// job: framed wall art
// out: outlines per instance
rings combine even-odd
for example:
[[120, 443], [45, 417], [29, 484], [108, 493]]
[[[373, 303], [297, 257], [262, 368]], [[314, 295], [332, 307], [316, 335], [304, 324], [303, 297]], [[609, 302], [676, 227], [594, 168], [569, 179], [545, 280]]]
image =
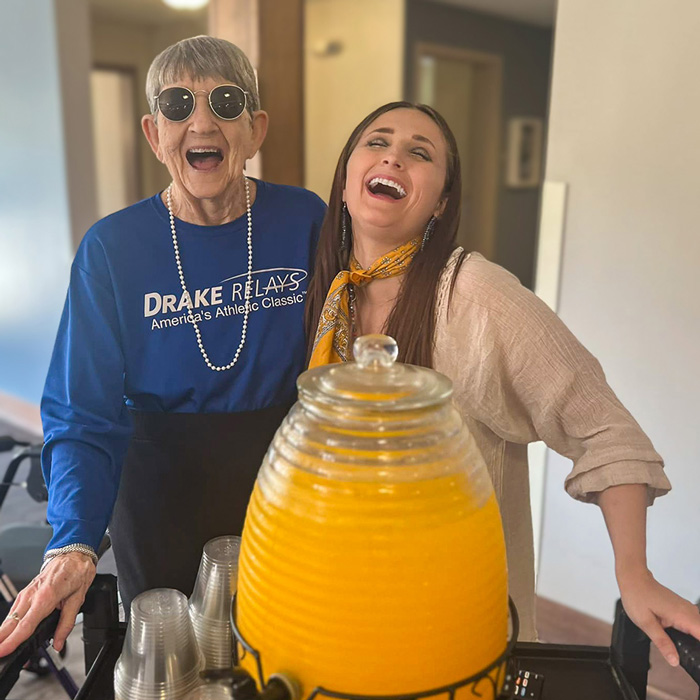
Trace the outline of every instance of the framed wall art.
[[506, 187], [519, 188], [527, 188], [538, 187], [542, 180], [543, 123], [543, 119], [528, 117], [516, 117], [509, 120], [508, 125], [505, 181]]

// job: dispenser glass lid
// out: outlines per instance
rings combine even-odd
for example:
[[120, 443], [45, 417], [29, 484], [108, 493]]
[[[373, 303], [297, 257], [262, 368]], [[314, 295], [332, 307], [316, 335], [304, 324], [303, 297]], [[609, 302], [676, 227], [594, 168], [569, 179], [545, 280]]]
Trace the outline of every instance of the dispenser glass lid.
[[405, 410], [424, 407], [444, 402], [452, 394], [452, 384], [446, 377], [431, 369], [396, 362], [398, 355], [398, 345], [394, 339], [385, 335], [374, 334], [358, 337], [353, 346], [354, 362], [327, 365], [310, 370], [301, 375], [297, 383], [300, 398], [329, 405], [383, 410], [390, 409]]

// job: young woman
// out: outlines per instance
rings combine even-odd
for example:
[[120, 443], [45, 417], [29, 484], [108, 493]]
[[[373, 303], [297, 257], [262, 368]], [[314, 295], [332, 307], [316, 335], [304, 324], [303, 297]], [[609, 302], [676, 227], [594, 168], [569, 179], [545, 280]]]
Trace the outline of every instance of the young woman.
[[540, 439], [575, 463], [564, 484], [572, 497], [601, 506], [615, 553], [616, 574], [626, 611], [674, 666], [679, 659], [663, 627], [671, 625], [700, 637], [700, 614], [697, 608], [658, 583], [646, 567], [646, 507], [670, 489], [661, 457], [607, 384], [599, 364], [546, 305], [520, 285], [516, 277], [477, 254], [455, 249], [461, 197], [460, 164], [454, 137], [443, 118], [429, 107], [398, 102], [385, 105], [366, 117], [351, 134], [338, 162], [307, 301], [306, 316], [310, 366], [350, 360], [353, 337], [368, 333], [387, 333], [398, 341], [401, 361], [435, 368], [454, 381], [454, 400], [483, 452], [501, 508], [508, 555], [510, 592], [520, 612], [522, 638], [535, 638], [533, 546], [528, 484], [527, 443]]

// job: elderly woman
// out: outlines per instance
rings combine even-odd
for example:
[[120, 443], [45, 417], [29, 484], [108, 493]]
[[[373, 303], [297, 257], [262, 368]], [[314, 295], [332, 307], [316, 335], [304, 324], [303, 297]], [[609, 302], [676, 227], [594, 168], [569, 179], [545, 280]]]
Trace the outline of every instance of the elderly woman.
[[142, 590], [166, 585], [191, 593], [204, 543], [217, 535], [240, 534], [249, 497], [267, 445], [295, 397], [295, 380], [305, 362], [303, 307], [308, 277], [325, 208], [321, 200], [305, 190], [253, 180], [244, 176], [244, 167], [262, 146], [269, 118], [260, 108], [253, 69], [242, 51], [227, 41], [201, 36], [179, 42], [157, 56], [148, 72], [146, 90], [152, 113], [142, 118], [143, 131], [156, 157], [167, 166], [173, 183], [163, 192], [97, 222], [85, 236], [73, 264], [69, 290], [41, 404], [45, 439], [43, 464], [49, 491], [48, 517], [54, 531], [41, 573], [18, 597], [0, 631], [0, 657], [10, 652], [57, 606], [63, 610], [53, 646], [61, 649], [95, 573], [96, 551], [109, 522], [121, 593], [126, 606]]
[[307, 301], [306, 316], [311, 366], [348, 360], [354, 335], [383, 332], [397, 339], [402, 361], [433, 367], [453, 379], [455, 403], [478, 443], [487, 463], [501, 509], [507, 548], [510, 592], [520, 612], [522, 638], [535, 638], [533, 543], [528, 492], [527, 443], [540, 439], [575, 463], [565, 487], [573, 498], [598, 503], [604, 515], [614, 550], [617, 579], [626, 611], [674, 665], [679, 658], [663, 627], [671, 625], [700, 637], [700, 615], [697, 608], [658, 583], [647, 569], [645, 532], [646, 506], [670, 488], [661, 459], [644, 433], [609, 388], [599, 365], [556, 316], [507, 272], [476, 253], [466, 254], [455, 246], [461, 198], [460, 167], [455, 138], [442, 117], [429, 107], [393, 102], [374, 111], [352, 132], [338, 163]]

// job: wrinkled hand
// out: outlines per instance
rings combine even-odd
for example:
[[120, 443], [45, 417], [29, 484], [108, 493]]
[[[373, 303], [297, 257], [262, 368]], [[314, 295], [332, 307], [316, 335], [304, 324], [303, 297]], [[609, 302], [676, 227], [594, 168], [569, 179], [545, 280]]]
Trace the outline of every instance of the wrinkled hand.
[[672, 627], [700, 639], [700, 612], [697, 607], [657, 582], [649, 571], [645, 569], [640, 572], [617, 575], [623, 607], [630, 618], [651, 640], [671, 666], [678, 666], [679, 657], [674, 644], [663, 628]]
[[23, 642], [31, 636], [41, 621], [58, 608], [62, 612], [55, 632], [53, 646], [58, 652], [62, 649], [68, 635], [74, 627], [76, 617], [83, 603], [87, 591], [95, 576], [96, 568], [89, 556], [76, 551], [56, 557], [48, 563], [42, 572], [34, 578], [28, 586], [19, 593], [6, 619], [0, 627], [0, 657], [10, 654]]

